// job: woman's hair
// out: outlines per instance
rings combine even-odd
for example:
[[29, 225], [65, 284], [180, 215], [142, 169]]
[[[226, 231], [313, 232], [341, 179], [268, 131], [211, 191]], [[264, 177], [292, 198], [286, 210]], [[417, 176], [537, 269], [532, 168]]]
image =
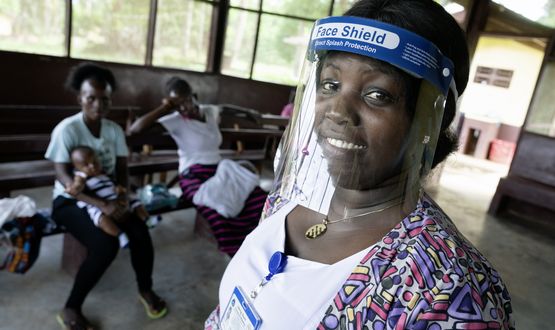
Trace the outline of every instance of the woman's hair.
[[170, 92], [173, 91], [178, 94], [182, 96], [188, 96], [192, 94], [192, 89], [188, 82], [181, 78], [175, 76], [171, 78], [170, 79], [166, 84], [165, 89], [166, 94], [169, 95]]
[[[361, 0], [353, 5], [344, 15], [369, 18], [399, 27], [417, 34], [433, 43], [441, 50], [442, 54], [453, 61], [455, 69], [454, 78], [458, 94], [461, 95], [465, 89], [468, 81], [469, 69], [469, 59], [468, 48], [464, 34], [460, 27], [450, 14], [445, 11], [440, 5], [432, 0]], [[441, 162], [458, 147], [458, 140], [455, 134], [449, 130], [449, 125], [453, 121], [456, 110], [456, 101], [454, 95], [449, 90], [438, 141], [432, 165], [434, 167]], [[415, 97], [416, 90], [408, 90], [408, 104], [414, 104], [415, 100], [410, 100]], [[409, 82], [408, 86], [415, 86], [414, 83]]]
[[85, 62], [75, 66], [71, 69], [65, 83], [65, 87], [75, 92], [79, 92], [81, 88], [82, 83], [86, 80], [91, 79], [101, 84], [104, 89], [109, 84], [113, 92], [117, 88], [114, 75], [110, 70], [105, 68], [89, 62]]

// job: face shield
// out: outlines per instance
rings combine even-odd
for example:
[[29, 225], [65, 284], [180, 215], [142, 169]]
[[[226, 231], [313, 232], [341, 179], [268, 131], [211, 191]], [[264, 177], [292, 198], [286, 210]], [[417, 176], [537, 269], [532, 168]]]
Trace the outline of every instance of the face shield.
[[[291, 201], [331, 218], [338, 219], [376, 212], [402, 203], [407, 198], [418, 198], [421, 180], [429, 172], [437, 143], [447, 93], [453, 86], [453, 64], [430, 42], [409, 31], [385, 23], [363, 18], [343, 16], [323, 18], [315, 23], [297, 91], [293, 116], [281, 142], [274, 164], [276, 179], [268, 200], [265, 215], [273, 214], [284, 202]], [[351, 197], [356, 198], [356, 208], [345, 206], [341, 201]]]

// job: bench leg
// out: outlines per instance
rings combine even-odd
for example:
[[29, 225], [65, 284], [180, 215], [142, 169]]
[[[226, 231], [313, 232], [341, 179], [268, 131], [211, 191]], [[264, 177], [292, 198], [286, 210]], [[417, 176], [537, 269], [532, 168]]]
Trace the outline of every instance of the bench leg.
[[489, 214], [494, 216], [498, 214], [503, 206], [504, 198], [504, 183], [505, 179], [501, 178], [498, 183], [498, 185], [495, 193], [490, 203], [490, 205], [488, 211]]
[[87, 248], [83, 245], [75, 238], [69, 233], [64, 233], [63, 245], [62, 258], [61, 266], [64, 271], [73, 277], [75, 276], [79, 268], [86, 257], [87, 253]]

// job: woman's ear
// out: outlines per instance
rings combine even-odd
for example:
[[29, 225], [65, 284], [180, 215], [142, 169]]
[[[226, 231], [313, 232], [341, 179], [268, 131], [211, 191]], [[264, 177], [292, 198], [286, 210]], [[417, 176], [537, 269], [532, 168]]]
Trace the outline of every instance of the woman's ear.
[[80, 91], [76, 96], [77, 102], [79, 105], [82, 105], [81, 95]]

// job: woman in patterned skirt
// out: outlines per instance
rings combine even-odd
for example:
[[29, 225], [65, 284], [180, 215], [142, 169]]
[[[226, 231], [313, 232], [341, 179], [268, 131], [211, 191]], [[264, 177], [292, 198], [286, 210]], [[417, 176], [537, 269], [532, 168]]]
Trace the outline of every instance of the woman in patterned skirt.
[[[180, 183], [183, 193], [182, 198], [188, 202], [193, 203], [193, 198], [203, 183], [214, 176], [221, 160], [219, 149], [222, 139], [219, 129], [219, 123], [220, 107], [213, 105], [197, 103], [196, 96], [187, 82], [182, 79], [175, 77], [168, 81], [166, 88], [167, 98], [164, 98], [160, 106], [137, 119], [132, 125], [130, 129], [131, 134], [136, 134], [145, 130], [158, 122], [165, 128], [175, 141], [178, 147]], [[244, 202], [243, 210], [232, 216], [220, 214], [215, 208], [204, 205], [195, 205], [198, 212], [207, 220], [218, 243], [219, 250], [233, 256], [247, 235], [257, 226], [267, 194], [257, 185], [247, 194], [247, 198], [238, 202]]]

